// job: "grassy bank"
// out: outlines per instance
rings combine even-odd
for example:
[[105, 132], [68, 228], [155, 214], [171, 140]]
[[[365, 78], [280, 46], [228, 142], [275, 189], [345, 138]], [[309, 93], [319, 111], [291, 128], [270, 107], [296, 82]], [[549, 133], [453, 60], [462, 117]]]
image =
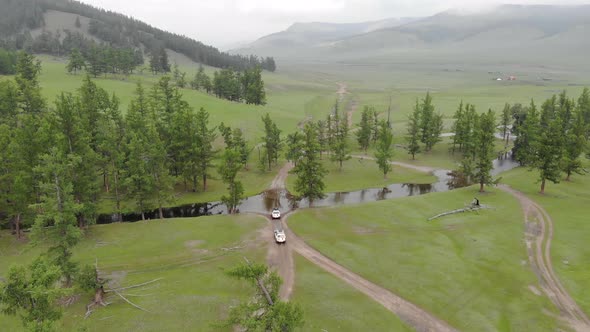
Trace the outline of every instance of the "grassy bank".
[[[590, 237], [590, 225], [588, 221], [588, 206], [590, 206], [590, 176], [573, 175], [570, 182], [564, 181], [558, 184], [547, 183], [545, 195], [539, 194], [540, 185], [537, 181], [538, 173], [520, 167], [503, 175], [503, 182], [526, 194], [530, 198], [544, 207], [551, 217], [554, 225], [554, 235], [551, 247], [551, 252], [553, 267], [562, 283], [571, 295], [586, 313], [590, 316], [590, 271], [587, 266], [590, 261], [590, 247], [587, 242]], [[590, 169], [590, 162], [586, 161], [585, 167]]]
[[[212, 324], [224, 318], [229, 305], [240, 300], [246, 300], [253, 290], [242, 282], [225, 276], [223, 271], [243, 261], [243, 256], [263, 262], [265, 250], [255, 240], [257, 231], [265, 222], [261, 217], [245, 216], [218, 216], [93, 226], [84, 239], [75, 249], [74, 260], [84, 264], [93, 264], [97, 259], [99, 268], [113, 285], [124, 286], [140, 283], [159, 278], [165, 278], [149, 286], [128, 291], [131, 300], [152, 313], [144, 312], [132, 307], [113, 295], [107, 299], [113, 304], [99, 309], [85, 320], [85, 305], [90, 302], [92, 294], [83, 293], [75, 304], [65, 309], [64, 318], [57, 326], [58, 330], [117, 331], [215, 330]], [[11, 263], [26, 264], [45, 248], [31, 248], [23, 243], [17, 243], [6, 231], [0, 235], [0, 276], [4, 275]], [[0, 325], [4, 331], [22, 331], [20, 319], [0, 315]], [[226, 251], [221, 248], [244, 246], [240, 251]]]
[[[483, 195], [478, 194], [474, 187], [449, 192], [373, 203], [349, 207], [306, 210], [293, 215], [288, 221], [292, 229], [314, 247], [340, 264], [428, 310], [460, 330], [473, 331], [555, 331], [556, 321], [543, 312], [555, 310], [548, 299], [534, 294], [528, 286], [539, 287], [537, 280], [527, 263], [526, 250], [522, 241], [523, 223], [520, 207], [512, 197], [496, 190]], [[442, 212], [459, 208], [472, 200], [476, 194], [483, 203], [496, 208], [477, 213], [459, 214], [428, 222], [427, 218]]]

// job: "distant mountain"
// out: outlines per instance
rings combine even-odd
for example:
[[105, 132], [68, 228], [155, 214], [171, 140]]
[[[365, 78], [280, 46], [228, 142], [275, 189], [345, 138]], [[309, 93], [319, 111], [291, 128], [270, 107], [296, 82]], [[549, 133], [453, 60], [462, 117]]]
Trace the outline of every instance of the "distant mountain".
[[[503, 5], [480, 12], [471, 13], [452, 10], [428, 17], [367, 32], [346, 35], [345, 26], [335, 32], [329, 31], [314, 39], [301, 32], [295, 33], [290, 31], [301, 31], [295, 25], [292, 29], [262, 38], [246, 50], [255, 54], [276, 54], [278, 58], [300, 58], [338, 61], [377, 58], [384, 59], [402, 55], [411, 58], [417, 54], [430, 59], [444, 55], [451, 59], [458, 55], [469, 54], [490, 57], [502, 57], [514, 61], [529, 57], [539, 59], [562, 60], [575, 56], [580, 58], [590, 51], [590, 5], [568, 6], [534, 5]], [[285, 45], [294, 45], [297, 40], [297, 52], [284, 51]], [[321, 27], [331, 27], [325, 24]], [[348, 32], [353, 30], [350, 26]]]
[[270, 50], [280, 50], [280, 52], [290, 52], [297, 49], [304, 48], [320, 47], [325, 44], [331, 42], [381, 29], [399, 26], [416, 20], [416, 18], [390, 18], [388, 19], [356, 23], [325, 23], [321, 22], [299, 23], [295, 23], [285, 30], [262, 37], [252, 43], [242, 46], [234, 52], [248, 52], [251, 50], [259, 54], [262, 53], [273, 52]]
[[260, 64], [266, 70], [271, 61], [274, 69], [274, 61], [257, 59], [253, 57], [230, 54], [185, 36], [172, 33], [162, 30], [128, 16], [97, 8], [74, 0], [0, 0], [0, 47], [23, 49], [35, 52], [62, 55], [72, 47], [84, 49], [91, 43], [104, 43], [115, 48], [129, 48], [148, 53], [164, 48], [172, 54], [180, 54], [193, 61], [216, 67], [232, 67], [236, 69], [244, 69]]

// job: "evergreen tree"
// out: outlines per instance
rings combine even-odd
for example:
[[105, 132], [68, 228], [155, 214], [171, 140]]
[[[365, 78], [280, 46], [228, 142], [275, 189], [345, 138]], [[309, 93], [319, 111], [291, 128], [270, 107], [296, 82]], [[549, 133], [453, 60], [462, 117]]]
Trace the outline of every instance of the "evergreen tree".
[[198, 162], [197, 167], [197, 172], [201, 175], [203, 183], [203, 190], [207, 190], [207, 180], [209, 176], [209, 172], [212, 166], [212, 162], [216, 152], [213, 147], [213, 143], [216, 137], [215, 132], [216, 128], [209, 128], [209, 113], [202, 107], [197, 113], [196, 119], [197, 123], [197, 139], [198, 143], [197, 154], [197, 158]]
[[570, 181], [571, 175], [575, 173], [581, 175], [586, 173], [580, 160], [580, 156], [587, 145], [587, 141], [585, 135], [585, 122], [581, 110], [578, 108], [574, 115], [574, 120], [571, 127], [566, 134], [564, 138], [564, 155], [562, 163], [562, 170], [567, 174], [566, 181]]
[[350, 149], [348, 139], [348, 126], [347, 119], [341, 118], [337, 108], [336, 107], [333, 119], [333, 136], [331, 148], [331, 160], [339, 163], [340, 170], [342, 170], [344, 160], [345, 161], [351, 159], [350, 153]]
[[63, 94], [56, 100], [55, 117], [55, 128], [61, 135], [57, 141], [59, 148], [67, 154], [80, 158], [81, 162], [74, 164], [72, 172], [69, 179], [72, 183], [72, 193], [76, 201], [80, 206], [79, 212], [77, 216], [78, 224], [81, 227], [93, 222], [96, 211], [96, 203], [98, 199], [99, 189], [97, 182], [97, 171], [98, 157], [95, 151], [90, 147], [91, 139], [91, 133], [85, 129], [80, 111], [81, 107], [79, 99], [70, 94]]
[[247, 302], [235, 306], [230, 310], [229, 317], [225, 323], [224, 326], [230, 329], [235, 326], [240, 326], [249, 331], [274, 331], [291, 332], [296, 330], [304, 325], [303, 316], [303, 312], [300, 306], [291, 302], [284, 302], [279, 299], [279, 291], [282, 281], [276, 272], [270, 271], [266, 265], [258, 264], [253, 264], [247, 263], [236, 267], [227, 272], [227, 275], [236, 279], [243, 279], [250, 283], [251, 286], [256, 289], [255, 297]]
[[486, 113], [481, 114], [477, 129], [476, 130], [477, 144], [475, 151], [475, 157], [476, 157], [473, 174], [476, 180], [480, 185], [480, 192], [484, 192], [484, 185], [489, 185], [493, 183], [491, 172], [493, 168], [494, 152], [494, 134], [496, 130], [495, 115], [491, 109]]
[[[463, 143], [465, 140], [465, 117], [466, 119], [463, 102], [462, 100], [459, 106], [453, 117], [455, 121], [452, 126], [452, 130], [454, 134], [453, 138], [452, 147], [452, 152], [454, 155], [457, 145], [462, 152], [463, 147]], [[419, 109], [418, 101], [416, 107]], [[418, 116], [419, 118], [419, 111]]]
[[240, 163], [242, 164], [244, 168], [248, 168], [248, 162], [251, 150], [249, 148], [244, 136], [243, 131], [239, 128], [234, 128], [233, 133], [233, 148], [237, 150], [239, 154], [240, 159]]
[[441, 141], [440, 135], [442, 132], [443, 126], [442, 115], [435, 113], [434, 105], [432, 103], [432, 98], [428, 92], [426, 96], [422, 101], [421, 106], [420, 122], [421, 138], [421, 142], [425, 144], [425, 151], [431, 151], [435, 144]]
[[222, 161], [218, 168], [218, 171], [222, 178], [223, 182], [228, 185], [228, 196], [222, 196], [221, 200], [227, 207], [229, 213], [232, 214], [237, 212], [237, 208], [243, 198], [244, 190], [241, 182], [236, 180], [238, 172], [242, 166], [242, 162], [240, 152], [232, 148], [226, 148], [222, 157]]
[[73, 154], [65, 155], [56, 147], [52, 147], [49, 152], [41, 157], [41, 163], [35, 169], [40, 178], [40, 203], [33, 205], [38, 213], [33, 229], [33, 239], [37, 242], [49, 243], [49, 249], [48, 254], [54, 264], [59, 267], [61, 274], [65, 279], [65, 285], [69, 287], [77, 268], [76, 264], [71, 261], [72, 249], [79, 241], [81, 237], [81, 232], [77, 225], [77, 216], [82, 209], [82, 205], [76, 202], [73, 192], [72, 176], [77, 164], [83, 161]]
[[50, 264], [41, 258], [37, 258], [26, 268], [22, 266], [10, 266], [7, 273], [5, 281], [0, 284], [0, 313], [14, 316], [18, 314], [21, 318], [24, 327], [28, 330], [41, 332], [54, 330], [53, 323], [61, 318], [62, 314], [57, 303], [58, 299], [65, 295], [65, 291], [55, 286], [61, 276], [61, 272], [58, 266]]
[[311, 205], [313, 200], [323, 198], [325, 185], [323, 179], [327, 172], [323, 166], [319, 158], [319, 145], [317, 137], [317, 132], [313, 125], [307, 122], [304, 129], [304, 152], [303, 156], [293, 171], [297, 176], [295, 184], [295, 189], [303, 198], [307, 198]]
[[419, 128], [420, 120], [420, 107], [417, 99], [416, 105], [413, 111], [408, 118], [407, 131], [406, 140], [407, 144], [407, 148], [408, 154], [412, 154], [412, 159], [415, 160], [415, 155], [421, 151], [419, 143], [420, 137], [420, 126]]
[[362, 113], [361, 117], [361, 121], [359, 125], [359, 128], [356, 133], [358, 143], [361, 149], [366, 153], [371, 141], [371, 123], [370, 123], [372, 116], [372, 110], [369, 106], [365, 106]]
[[542, 131], [537, 147], [533, 165], [539, 172], [539, 179], [541, 183], [541, 194], [544, 194], [546, 181], [548, 180], [554, 183], [560, 183], [561, 163], [564, 152], [564, 140], [562, 132], [563, 124], [562, 119], [558, 116], [550, 120], [549, 121], [547, 129]]
[[45, 102], [41, 95], [41, 91], [39, 83], [39, 75], [41, 71], [41, 65], [40, 61], [36, 60], [34, 56], [24, 52], [19, 52], [17, 57], [16, 74], [15, 80], [18, 88], [18, 97], [19, 105], [23, 112], [28, 114], [39, 113], [45, 109]]
[[375, 155], [376, 159], [379, 169], [383, 172], [384, 178], [387, 178], [387, 174], [392, 170], [391, 161], [392, 156], [393, 158], [393, 152], [392, 148], [393, 142], [393, 135], [390, 128], [386, 121], [380, 121], [379, 128], [379, 133], [377, 142]]
[[82, 70], [85, 65], [85, 61], [84, 58], [80, 52], [77, 48], [76, 48], [71, 51], [69, 58], [69, 61], [66, 68], [67, 68], [68, 72], [70, 73], [74, 72], [74, 75], [78, 70]]
[[502, 130], [503, 139], [508, 143], [510, 135], [509, 124], [510, 126], [511, 118], [511, 109], [510, 104], [506, 103], [504, 108], [502, 114], [500, 125]]
[[541, 131], [539, 115], [536, 106], [531, 99], [531, 104], [527, 109], [525, 118], [520, 126], [517, 127], [517, 131], [516, 133], [517, 137], [514, 143], [513, 153], [516, 160], [522, 165], [533, 165], [536, 159], [536, 157]]
[[150, 116], [147, 99], [143, 88], [139, 83], [136, 90], [136, 97], [130, 104], [126, 117], [126, 121], [128, 129], [127, 134], [125, 172], [124, 185], [127, 195], [135, 204], [141, 213], [143, 221], [146, 218], [144, 212], [151, 207], [151, 199], [154, 188], [153, 179], [150, 174], [147, 163], [149, 159], [147, 152], [151, 143], [145, 135], [147, 133], [148, 121], [153, 121], [154, 117]]
[[268, 169], [270, 172], [273, 162], [277, 163], [282, 144], [280, 137], [281, 132], [278, 128], [276, 124], [271, 119], [268, 113], [261, 118], [264, 124], [265, 135], [262, 139], [264, 145], [266, 162], [268, 166]]
[[585, 136], [586, 140], [590, 140], [590, 91], [588, 88], [584, 88], [584, 89], [578, 100], [577, 104], [578, 112], [581, 113], [586, 129]]
[[327, 122], [323, 120], [318, 120], [317, 124], [316, 125], [318, 138], [318, 142], [320, 147], [320, 159], [322, 159], [324, 151], [328, 150], [328, 143], [327, 130], [326, 126]]
[[287, 150], [285, 155], [286, 159], [294, 163], [295, 167], [299, 159], [303, 157], [304, 153], [303, 152], [304, 148], [303, 143], [304, 143], [303, 139], [304, 139], [303, 135], [299, 132], [294, 132], [294, 133], [287, 135], [286, 142]]
[[173, 150], [178, 151], [178, 161], [180, 172], [184, 180], [186, 190], [186, 185], [189, 180], [191, 183], [193, 192], [197, 192], [197, 186], [200, 175], [198, 166], [200, 161], [199, 158], [200, 140], [198, 130], [198, 123], [196, 113], [189, 107], [183, 107], [178, 110], [174, 119], [173, 144]]
[[80, 27], [81, 29], [81, 24], [79, 16], [77, 16], [75, 22], [75, 27], [79, 29]]
[[264, 105], [266, 104], [266, 94], [264, 88], [264, 83], [261, 76], [262, 69], [259, 67], [254, 67], [256, 68], [249, 69], [245, 71], [241, 78], [241, 82], [242, 86], [241, 91], [243, 91], [243, 98], [247, 104]]

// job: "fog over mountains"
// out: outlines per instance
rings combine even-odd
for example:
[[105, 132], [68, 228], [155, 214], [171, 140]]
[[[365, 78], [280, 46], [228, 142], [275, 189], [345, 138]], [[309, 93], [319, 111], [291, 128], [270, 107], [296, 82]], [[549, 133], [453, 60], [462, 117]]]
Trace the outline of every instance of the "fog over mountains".
[[551, 57], [558, 55], [580, 57], [590, 49], [590, 5], [566, 6], [538, 5], [504, 5], [477, 12], [463, 12], [459, 10], [451, 10], [428, 17], [416, 19], [389, 19], [381, 21], [350, 24], [310, 23], [296, 23], [287, 30], [266, 36], [238, 50], [240, 53], [271, 54], [283, 59], [330, 58], [337, 59], [372, 58], [411, 52], [430, 52], [446, 54], [459, 53], [479, 53], [506, 57], [507, 53], [519, 58], [530, 56], [537, 59], [544, 56]]

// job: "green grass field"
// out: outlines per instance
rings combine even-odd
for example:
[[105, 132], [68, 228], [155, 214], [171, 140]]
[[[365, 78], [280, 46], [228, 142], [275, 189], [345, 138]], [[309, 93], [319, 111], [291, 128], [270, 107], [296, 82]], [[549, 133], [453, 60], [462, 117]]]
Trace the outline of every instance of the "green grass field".
[[[107, 300], [114, 303], [105, 308], [100, 308], [84, 321], [85, 307], [93, 297], [85, 292], [74, 305], [66, 309], [62, 322], [57, 326], [58, 330], [117, 331], [132, 331], [195, 330], [204, 331], [217, 330], [211, 324], [223, 319], [230, 305], [249, 297], [253, 290], [242, 281], [238, 281], [225, 276], [223, 271], [242, 262], [245, 255], [253, 260], [263, 261], [265, 250], [255, 240], [257, 231], [266, 221], [259, 217], [244, 215], [240, 216], [219, 216], [105, 225], [91, 227], [87, 236], [75, 249], [74, 260], [86, 264], [93, 264], [97, 259], [99, 268], [111, 281], [113, 285], [127, 286], [159, 278], [165, 279], [146, 287], [127, 291], [130, 295], [129, 299], [153, 313], [147, 313], [132, 307], [114, 296], [110, 296]], [[4, 274], [12, 263], [24, 264], [30, 262], [43, 248], [31, 248], [24, 244], [15, 242], [13, 237], [3, 231], [0, 236], [0, 275]], [[0, 325], [3, 331], [23, 331], [19, 318], [0, 315]], [[223, 251], [224, 247], [239, 246], [246, 246], [238, 251]]]
[[[537, 182], [538, 172], [523, 169], [516, 169], [503, 174], [503, 182], [508, 184], [524, 193], [530, 198], [544, 207], [551, 217], [554, 225], [554, 236], [551, 247], [551, 253], [553, 266], [560, 280], [570, 294], [587, 314], [590, 314], [590, 271], [587, 266], [590, 261], [590, 248], [587, 243], [590, 236], [590, 227], [588, 215], [588, 208], [590, 204], [590, 176], [573, 175], [570, 182], [563, 181], [559, 184], [547, 183], [545, 195], [539, 194], [540, 186]], [[586, 161], [585, 165], [586, 169], [590, 168], [590, 162]]]
[[[523, 221], [518, 202], [508, 195], [496, 190], [480, 196], [474, 187], [449, 192], [399, 199], [348, 207], [306, 210], [293, 215], [289, 220], [290, 227], [311, 245], [340, 264], [428, 310], [460, 330], [471, 331], [555, 331], [557, 322], [544, 312], [556, 312], [549, 299], [535, 295], [528, 286], [540, 287], [528, 264], [523, 240]], [[427, 222], [427, 218], [441, 212], [458, 208], [471, 201], [476, 194], [483, 203], [496, 208], [477, 213], [461, 214]]]
[[317, 267], [299, 255], [295, 254], [296, 278], [292, 301], [301, 304], [304, 308], [305, 325], [300, 331], [348, 331], [352, 332], [359, 331], [412, 331], [394, 315], [379, 304], [373, 301], [347, 284]]

